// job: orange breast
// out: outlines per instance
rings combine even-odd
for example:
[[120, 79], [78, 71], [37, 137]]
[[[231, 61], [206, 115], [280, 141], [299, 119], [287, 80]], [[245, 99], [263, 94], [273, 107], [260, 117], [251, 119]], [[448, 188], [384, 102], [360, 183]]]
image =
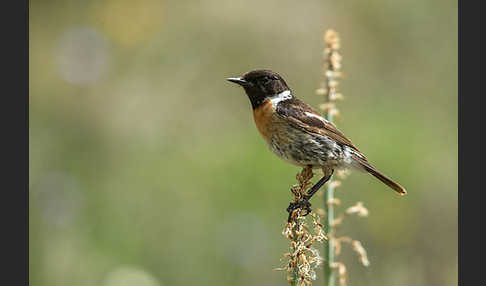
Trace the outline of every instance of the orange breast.
[[274, 112], [274, 109], [270, 101], [271, 100], [267, 100], [261, 105], [253, 110], [254, 118], [257, 128], [262, 136], [263, 136], [265, 140], [270, 141], [272, 134], [272, 129], [270, 125], [272, 120], [272, 116]]

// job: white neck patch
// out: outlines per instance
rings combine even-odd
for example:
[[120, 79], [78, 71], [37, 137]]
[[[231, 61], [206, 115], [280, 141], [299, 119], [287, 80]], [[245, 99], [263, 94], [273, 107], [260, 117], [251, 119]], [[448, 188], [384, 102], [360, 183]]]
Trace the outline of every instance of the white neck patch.
[[292, 97], [290, 90], [286, 90], [269, 98], [272, 105], [275, 108], [279, 102], [286, 100], [293, 98]]

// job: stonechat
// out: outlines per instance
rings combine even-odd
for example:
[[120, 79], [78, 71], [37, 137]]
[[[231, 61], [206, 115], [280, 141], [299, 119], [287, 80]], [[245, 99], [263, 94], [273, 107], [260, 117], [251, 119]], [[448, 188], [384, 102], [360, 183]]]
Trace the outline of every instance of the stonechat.
[[401, 195], [406, 195], [406, 190], [402, 186], [383, 174], [370, 164], [366, 158], [350, 140], [329, 121], [324, 118], [309, 105], [296, 98], [282, 77], [275, 72], [268, 70], [253, 70], [240, 77], [226, 79], [243, 87], [250, 101], [256, 126], [271, 151], [286, 162], [303, 167], [321, 168], [324, 175], [308, 192], [303, 201], [290, 204], [286, 211], [290, 213], [297, 208], [305, 209], [310, 213], [310, 205], [309, 200], [331, 177], [335, 169], [351, 168], [366, 172], [372, 175]]

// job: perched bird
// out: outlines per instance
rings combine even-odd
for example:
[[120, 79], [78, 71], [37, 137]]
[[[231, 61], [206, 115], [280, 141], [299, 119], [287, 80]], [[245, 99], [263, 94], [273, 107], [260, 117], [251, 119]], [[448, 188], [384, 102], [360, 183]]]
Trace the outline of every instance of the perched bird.
[[401, 195], [406, 195], [406, 190], [402, 186], [383, 174], [370, 164], [366, 158], [350, 140], [329, 121], [324, 118], [307, 104], [296, 98], [282, 77], [275, 72], [268, 70], [254, 70], [236, 78], [227, 78], [227, 80], [243, 87], [252, 105], [254, 118], [257, 128], [272, 152], [285, 161], [298, 166], [304, 167], [321, 168], [324, 175], [310, 190], [301, 202], [291, 203], [287, 209], [290, 218], [290, 213], [297, 208], [305, 209], [310, 213], [310, 205], [309, 200], [331, 177], [335, 169], [341, 169], [349, 167], [369, 173]]

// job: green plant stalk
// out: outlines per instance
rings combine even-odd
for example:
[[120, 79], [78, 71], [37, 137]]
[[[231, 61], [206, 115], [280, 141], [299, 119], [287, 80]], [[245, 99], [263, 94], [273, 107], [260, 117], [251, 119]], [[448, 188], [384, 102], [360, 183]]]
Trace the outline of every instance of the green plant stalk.
[[331, 236], [329, 235], [333, 230], [331, 225], [334, 219], [334, 209], [333, 204], [328, 204], [327, 202], [332, 200], [334, 196], [334, 189], [331, 185], [331, 180], [329, 180], [325, 191], [324, 200], [324, 209], [327, 215], [325, 220], [324, 229], [326, 236], [329, 238], [327, 242], [324, 246], [324, 272], [325, 286], [334, 286], [336, 281], [336, 273], [331, 266], [334, 262], [334, 242]]
[[[334, 187], [331, 179], [325, 184], [323, 208], [325, 212], [324, 232], [328, 239], [327, 244], [324, 245], [324, 286], [336, 286], [336, 272], [334, 266], [335, 250], [333, 234], [334, 210]], [[331, 80], [337, 80], [338, 76], [337, 77], [333, 74], [340, 68], [335, 66], [334, 67], [335, 61], [340, 61], [340, 57], [335, 58], [333, 59], [333, 53], [339, 49], [339, 39], [336, 33], [332, 30], [327, 30], [324, 35], [324, 44], [327, 48], [324, 50], [325, 58], [324, 57], [325, 65], [324, 76], [325, 80], [324, 84], [325, 94], [324, 92], [325, 102], [329, 107], [324, 109], [324, 116], [329, 122], [333, 122], [333, 111], [334, 107], [329, 105], [334, 101], [330, 94], [335, 95], [336, 89], [335, 90], [336, 84], [331, 89]], [[333, 72], [330, 75], [327, 71]]]
[[[334, 205], [327, 202], [333, 201], [334, 197], [334, 189], [331, 178], [326, 184], [326, 188], [324, 192], [324, 202], [323, 207], [325, 211], [326, 215], [324, 226], [324, 231], [327, 237], [329, 238], [326, 244], [324, 244], [324, 274], [325, 286], [335, 286], [336, 282], [336, 272], [331, 266], [334, 262], [334, 242], [332, 238], [329, 234], [333, 231], [332, 225], [334, 218]], [[326, 112], [325, 116], [327, 120], [332, 122], [333, 118], [332, 114], [330, 112]], [[330, 102], [328, 97], [326, 102]]]

